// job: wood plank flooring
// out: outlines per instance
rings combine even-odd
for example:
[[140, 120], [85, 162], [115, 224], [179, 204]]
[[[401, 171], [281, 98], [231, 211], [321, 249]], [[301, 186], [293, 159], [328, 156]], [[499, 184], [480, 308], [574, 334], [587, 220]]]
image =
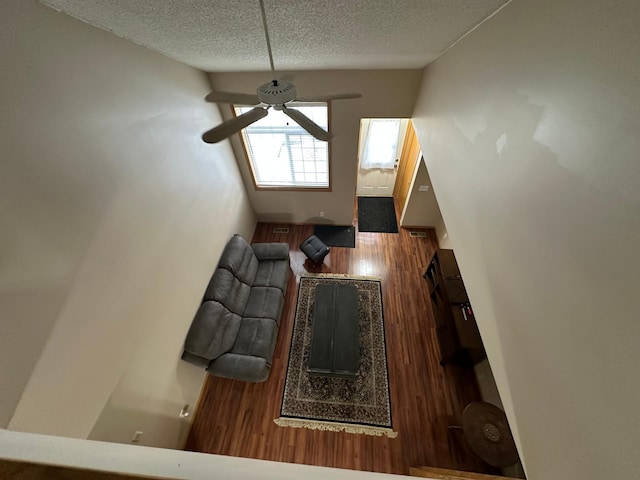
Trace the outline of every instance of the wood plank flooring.
[[[426, 238], [411, 237], [408, 230], [402, 229], [399, 234], [356, 233], [356, 249], [333, 247], [322, 266], [314, 268], [297, 246], [314, 231], [311, 225], [287, 225], [259, 223], [252, 242], [287, 242], [291, 246], [291, 274], [270, 377], [266, 383], [252, 384], [208, 376], [185, 448], [194, 451], [260, 459], [408, 475], [410, 467], [427, 466], [496, 474], [500, 472], [481, 461], [470, 449], [459, 431], [447, 429], [449, 424], [459, 422], [462, 410], [470, 402], [480, 400], [480, 394], [472, 370], [450, 365], [440, 366], [434, 319], [429, 305], [427, 287], [422, 275], [438, 244], [434, 232], [428, 229]], [[307, 272], [345, 273], [380, 277], [382, 281], [384, 319], [387, 347], [393, 427], [400, 434], [394, 438], [279, 427], [272, 421], [278, 417], [283, 393], [299, 280]], [[273, 234], [273, 228], [289, 226], [289, 234]]]

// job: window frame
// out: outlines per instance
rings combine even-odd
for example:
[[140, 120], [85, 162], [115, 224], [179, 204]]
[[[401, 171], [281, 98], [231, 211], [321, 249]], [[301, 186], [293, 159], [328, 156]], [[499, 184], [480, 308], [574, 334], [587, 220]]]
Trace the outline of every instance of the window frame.
[[[248, 153], [247, 146], [245, 140], [245, 132], [244, 129], [239, 133], [239, 139], [246, 163], [251, 174], [251, 178], [253, 185], [255, 191], [285, 191], [308, 192], [332, 192], [332, 141], [327, 142], [327, 152], [328, 186], [324, 187], [296, 186], [291, 185], [283, 186], [266, 186], [258, 185], [253, 164]], [[327, 119], [328, 131], [331, 132], [331, 101], [325, 102], [300, 102], [303, 103], [326, 103], [327, 111]], [[230, 110], [233, 117], [237, 117], [235, 107], [246, 107], [246, 105], [238, 104], [230, 104]], [[290, 107], [295, 108], [296, 103], [292, 103]]]

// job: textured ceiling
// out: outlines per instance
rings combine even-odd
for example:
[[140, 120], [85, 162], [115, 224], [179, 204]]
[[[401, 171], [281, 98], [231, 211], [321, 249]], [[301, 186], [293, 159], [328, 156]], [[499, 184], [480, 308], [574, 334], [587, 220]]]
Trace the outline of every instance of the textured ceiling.
[[[505, 4], [509, 0], [264, 0], [276, 70], [355, 69], [421, 68], [432, 61], [454, 42]], [[261, 71], [270, 69], [258, 0], [41, 0], [44, 4], [197, 68], [207, 71]]]

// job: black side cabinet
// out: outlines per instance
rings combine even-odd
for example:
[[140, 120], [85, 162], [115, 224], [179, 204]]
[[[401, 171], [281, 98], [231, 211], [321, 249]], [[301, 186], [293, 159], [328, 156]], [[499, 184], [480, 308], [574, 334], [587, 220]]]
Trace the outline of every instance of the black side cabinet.
[[453, 251], [449, 249], [438, 249], [435, 253], [423, 276], [428, 284], [430, 299], [436, 323], [436, 333], [441, 355], [441, 365], [453, 363], [468, 366], [472, 366], [487, 357], [475, 319]]

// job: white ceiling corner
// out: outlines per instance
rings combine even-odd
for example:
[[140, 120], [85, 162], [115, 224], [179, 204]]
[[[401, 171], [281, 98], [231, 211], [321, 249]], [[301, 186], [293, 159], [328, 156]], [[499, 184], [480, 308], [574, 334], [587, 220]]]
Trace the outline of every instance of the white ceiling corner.
[[[264, 0], [276, 70], [369, 69], [421, 68], [435, 59], [453, 43], [504, 5], [508, 0]], [[234, 71], [267, 71], [269, 65], [258, 0], [40, 0], [44, 4], [91, 24], [202, 70], [213, 72]]]

